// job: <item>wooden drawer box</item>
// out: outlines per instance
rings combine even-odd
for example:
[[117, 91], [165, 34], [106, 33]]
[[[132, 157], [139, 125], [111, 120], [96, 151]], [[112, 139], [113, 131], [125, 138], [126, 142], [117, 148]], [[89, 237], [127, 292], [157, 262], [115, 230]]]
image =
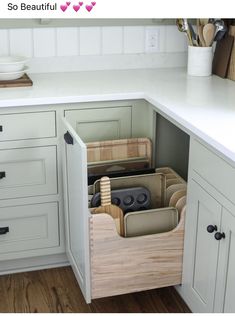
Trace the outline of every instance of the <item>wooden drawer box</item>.
[[[184, 223], [186, 206], [181, 206], [179, 210], [180, 217], [178, 225], [171, 231], [163, 233], [134, 237], [123, 238], [117, 232], [116, 226], [113, 218], [107, 214], [92, 214], [90, 220], [90, 240], [91, 262], [91, 297], [96, 298], [127, 293], [180, 284], [182, 277], [183, 245], [184, 241]], [[170, 174], [178, 185], [182, 184], [186, 187], [185, 181], [180, 177], [170, 168], [158, 168], [155, 172], [165, 174], [167, 179]], [[165, 204], [164, 199], [159, 205], [161, 208], [163, 203], [167, 206], [172, 202]], [[178, 190], [175, 189], [176, 195]], [[175, 200], [179, 201], [180, 197]], [[175, 195], [172, 192], [171, 196]]]
[[209, 183], [214, 187], [227, 198], [235, 204], [234, 186], [233, 185], [235, 177], [235, 168], [231, 165], [201, 144], [195, 140], [191, 140], [190, 150], [191, 168], [205, 180]]
[[34, 196], [57, 194], [57, 173], [56, 150], [56, 146], [48, 146], [46, 147], [36, 147], [4, 150], [0, 150], [0, 199], [16, 198]]
[[91, 296], [93, 299], [103, 297], [169, 286], [180, 284], [182, 279], [182, 266], [183, 254], [184, 232], [184, 223], [185, 211], [183, 211], [178, 226], [172, 231], [165, 233], [128, 238], [124, 238], [118, 235], [114, 221], [112, 217], [106, 214], [100, 214], [92, 215], [90, 223], [91, 271]]
[[55, 112], [51, 111], [49, 112], [42, 112], [26, 113], [8, 114], [4, 114], [0, 115], [0, 141], [4, 141], [21, 140], [43, 138], [52, 137], [56, 136]]
[[49, 203], [30, 205], [23, 205], [7, 207], [0, 207], [0, 254], [5, 254], [15, 252], [22, 252], [30, 250], [35, 250], [50, 247], [54, 247], [59, 245], [58, 216], [58, 204], [55, 202]]

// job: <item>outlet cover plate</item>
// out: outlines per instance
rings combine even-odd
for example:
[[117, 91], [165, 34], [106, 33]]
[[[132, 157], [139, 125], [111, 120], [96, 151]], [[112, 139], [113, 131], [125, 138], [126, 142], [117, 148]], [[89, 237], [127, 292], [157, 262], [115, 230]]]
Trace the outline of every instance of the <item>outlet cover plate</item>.
[[155, 53], [160, 51], [160, 31], [159, 27], [146, 27], [145, 34], [145, 52], [148, 53]]

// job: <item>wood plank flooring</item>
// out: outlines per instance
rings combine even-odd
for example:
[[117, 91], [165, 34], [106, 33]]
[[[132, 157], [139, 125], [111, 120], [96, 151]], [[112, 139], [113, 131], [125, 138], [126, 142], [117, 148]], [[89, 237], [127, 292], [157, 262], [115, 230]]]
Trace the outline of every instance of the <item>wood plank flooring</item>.
[[21, 313], [34, 312], [47, 313], [52, 312], [61, 313], [59, 312], [88, 313], [146, 313], [188, 313], [190, 311], [178, 294], [172, 287], [119, 296], [93, 300], [91, 304], [87, 305], [83, 298], [81, 292], [70, 267], [51, 269], [39, 271], [0, 276], [0, 313], [13, 312]]

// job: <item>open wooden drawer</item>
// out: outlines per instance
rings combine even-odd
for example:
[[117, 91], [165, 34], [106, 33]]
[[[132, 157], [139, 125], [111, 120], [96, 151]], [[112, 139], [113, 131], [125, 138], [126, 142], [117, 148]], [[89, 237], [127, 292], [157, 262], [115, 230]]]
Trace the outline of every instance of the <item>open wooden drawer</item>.
[[[75, 274], [85, 298], [88, 304], [94, 298], [109, 296], [179, 284], [181, 283], [183, 248], [185, 207], [181, 213], [178, 226], [170, 232], [158, 234], [127, 238], [120, 237], [117, 232], [114, 221], [111, 216], [104, 214], [92, 214], [88, 208], [87, 179], [87, 149], [85, 144], [79, 137], [67, 121], [63, 119], [65, 137], [64, 166], [65, 214], [66, 224], [67, 248], [67, 254]], [[170, 175], [167, 177], [169, 181], [176, 178], [176, 174], [169, 172], [169, 168], [165, 168], [159, 171]]]

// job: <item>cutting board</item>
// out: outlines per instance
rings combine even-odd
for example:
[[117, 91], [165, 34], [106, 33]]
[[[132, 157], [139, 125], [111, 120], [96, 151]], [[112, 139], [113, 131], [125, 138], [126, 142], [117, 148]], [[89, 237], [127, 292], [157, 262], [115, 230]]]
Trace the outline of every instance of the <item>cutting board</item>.
[[152, 146], [151, 141], [147, 138], [133, 138], [131, 139], [124, 139], [107, 141], [87, 143], [87, 157], [88, 163], [93, 162], [98, 162], [123, 159], [143, 157], [148, 158], [150, 164], [151, 166], [152, 154]]
[[31, 80], [27, 74], [24, 74], [21, 78], [14, 80], [0, 80], [0, 88], [4, 88], [17, 87], [23, 87], [32, 86], [33, 84], [32, 80]]
[[93, 213], [97, 214], [100, 213], [106, 213], [113, 217], [117, 230], [120, 236], [124, 236], [124, 218], [122, 209], [115, 205], [111, 204], [111, 192], [110, 179], [107, 177], [102, 177], [100, 181], [101, 204], [101, 206], [93, 210]]
[[[229, 65], [228, 70], [227, 78], [232, 79], [230, 80], [235, 80], [235, 42], [234, 40], [232, 51]], [[235, 38], [235, 25], [231, 25], [233, 26], [230, 26], [229, 30], [229, 34]]]
[[213, 74], [217, 75], [222, 78], [226, 78], [228, 70], [229, 63], [232, 50], [234, 41], [234, 37], [230, 35], [227, 35], [226, 37], [219, 41], [217, 43], [213, 60], [212, 71]]

